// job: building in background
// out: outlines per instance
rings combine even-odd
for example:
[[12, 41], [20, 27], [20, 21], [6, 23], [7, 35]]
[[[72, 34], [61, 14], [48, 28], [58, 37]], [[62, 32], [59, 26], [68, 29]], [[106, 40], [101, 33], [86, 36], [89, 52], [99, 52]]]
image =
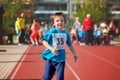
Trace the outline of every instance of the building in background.
[[65, 17], [69, 18], [69, 7], [68, 9], [69, 4], [69, 0], [34, 0], [35, 5], [37, 5], [35, 10], [34, 13], [36, 16], [38, 18], [43, 21], [45, 20], [47, 22], [51, 21], [50, 20], [51, 13], [52, 14], [56, 12], [62, 12], [67, 16]]
[[[46, 20], [48, 23], [50, 19], [50, 15], [56, 12], [62, 11], [62, 12], [66, 14], [67, 18], [68, 21], [76, 16], [73, 15], [76, 13], [76, 4], [78, 1], [81, 5], [82, 7], [82, 2], [83, 4], [85, 0], [19, 0], [23, 2], [24, 10], [25, 13], [26, 11], [27, 17], [32, 17], [30, 16], [34, 13], [35, 16], [41, 20]], [[114, 16], [110, 19], [116, 20], [114, 21], [120, 22], [120, 0], [106, 0], [109, 5], [110, 5], [109, 10], [113, 15]], [[9, 1], [9, 0], [0, 0], [4, 2]], [[11, 1], [15, 2], [17, 0], [11, 0]]]
[[76, 13], [76, 3], [80, 3], [82, 5], [83, 2], [84, 4], [84, 0], [69, 0], [69, 12], [70, 18], [74, 18], [74, 14]]
[[114, 20], [119, 19], [120, 21], [120, 0], [107, 0], [107, 1], [109, 4], [110, 5], [109, 10], [113, 15], [112, 19], [116, 19]]
[[[75, 16], [74, 15], [76, 12], [76, 3], [79, 2], [82, 6], [82, 2], [83, 4], [85, 0], [34, 0], [34, 3], [38, 5], [37, 6], [34, 12], [37, 18], [38, 17], [41, 19], [39, 20], [43, 20], [47, 19], [49, 22], [49, 16], [53, 13], [60, 11], [61, 11], [67, 15], [68, 19], [74, 18]], [[115, 20], [119, 21], [120, 19], [120, 0], [106, 0], [110, 6], [109, 10], [113, 15], [112, 19]]]
[[[107, 2], [110, 6], [109, 5], [109, 10], [113, 15], [112, 19], [116, 20], [120, 20], [120, 0], [106, 0]], [[74, 18], [74, 16], [76, 9], [76, 4], [78, 1], [78, 0], [72, 0], [68, 1], [71, 3], [69, 4], [70, 6], [69, 10], [70, 8], [70, 18]], [[79, 2], [82, 6], [82, 2], [83, 4], [85, 0], [79, 0], [80, 1]]]
[[112, 14], [113, 15], [111, 19], [114, 20], [115, 24], [119, 26], [120, 28], [120, 0], [107, 0], [107, 1], [110, 6], [109, 5], [109, 10]]

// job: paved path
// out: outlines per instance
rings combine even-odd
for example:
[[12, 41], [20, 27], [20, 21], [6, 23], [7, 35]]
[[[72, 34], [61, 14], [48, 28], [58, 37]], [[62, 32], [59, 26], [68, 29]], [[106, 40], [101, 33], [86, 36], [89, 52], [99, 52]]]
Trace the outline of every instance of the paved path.
[[120, 45], [120, 42], [112, 41], [111, 40], [111, 44], [116, 45]]
[[25, 52], [28, 47], [27, 45], [22, 46], [14, 45], [0, 45], [0, 79], [6, 79], [11, 71], [12, 71], [15, 66]]

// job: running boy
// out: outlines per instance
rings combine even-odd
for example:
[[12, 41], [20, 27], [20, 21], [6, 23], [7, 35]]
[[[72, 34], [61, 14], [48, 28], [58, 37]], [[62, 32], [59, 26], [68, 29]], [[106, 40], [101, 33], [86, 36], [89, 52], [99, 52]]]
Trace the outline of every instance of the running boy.
[[66, 30], [64, 28], [66, 21], [64, 14], [60, 12], [53, 14], [51, 18], [52, 24], [56, 27], [54, 28], [53, 28], [47, 32], [43, 39], [43, 45], [47, 48], [41, 55], [42, 58], [46, 60], [45, 67], [44, 71], [43, 80], [51, 80], [56, 70], [56, 76], [57, 74], [56, 80], [64, 80], [64, 70], [65, 66], [66, 56], [65, 48], [66, 44], [68, 45], [74, 57], [75, 63], [77, 59], [77, 56], [72, 46], [72, 45], [71, 41], [70, 36]]

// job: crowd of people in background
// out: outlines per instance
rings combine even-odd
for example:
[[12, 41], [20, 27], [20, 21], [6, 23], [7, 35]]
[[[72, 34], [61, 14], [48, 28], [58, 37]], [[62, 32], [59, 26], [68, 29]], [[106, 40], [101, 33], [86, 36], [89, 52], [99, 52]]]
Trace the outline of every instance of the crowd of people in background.
[[[25, 15], [23, 11], [18, 18], [17, 16], [14, 26], [13, 24], [10, 24], [8, 28], [7, 35], [6, 43], [9, 44], [17, 44], [19, 45], [28, 44], [37, 46], [42, 43], [42, 41], [41, 43], [43, 37], [47, 32], [50, 28], [47, 23], [46, 24], [43, 20], [40, 24], [38, 20], [39, 19], [34, 18], [36, 19], [33, 19], [33, 22], [29, 23], [26, 24], [25, 21]], [[15, 35], [15, 40], [13, 39], [14, 37]]]
[[[114, 38], [118, 37], [119, 30], [115, 25], [113, 21], [112, 21], [108, 24], [107, 25], [105, 21], [101, 21], [100, 23], [94, 23], [93, 19], [92, 19], [90, 14], [87, 14], [82, 23], [79, 18], [80, 17], [76, 17], [75, 20], [75, 21], [70, 30], [71, 42], [72, 40], [73, 45], [76, 44], [81, 46], [82, 45], [108, 45], [110, 44], [110, 40]], [[33, 22], [28, 24], [25, 24], [25, 14], [22, 12], [19, 17], [16, 18], [15, 25], [10, 25], [7, 32], [8, 34], [8, 36], [6, 42], [8, 44], [14, 44], [13, 37], [15, 33], [16, 38], [15, 36], [15, 43], [19, 45], [26, 44], [28, 44], [38, 46], [40, 44], [42, 44], [42, 39], [45, 34], [49, 31], [51, 27], [46, 23], [43, 21], [42, 20], [39, 24], [39, 21], [37, 19], [33, 19]]]
[[77, 16], [74, 23], [70, 31], [72, 43], [74, 44], [85, 45], [102, 45], [100, 46], [105, 45], [109, 45], [111, 40], [115, 39], [113, 38], [118, 38], [119, 30], [116, 26], [112, 20], [108, 25], [105, 21], [101, 21], [100, 23], [94, 23], [93, 19], [92, 19], [90, 14], [87, 14], [83, 21], [84, 22], [80, 22], [79, 18]]

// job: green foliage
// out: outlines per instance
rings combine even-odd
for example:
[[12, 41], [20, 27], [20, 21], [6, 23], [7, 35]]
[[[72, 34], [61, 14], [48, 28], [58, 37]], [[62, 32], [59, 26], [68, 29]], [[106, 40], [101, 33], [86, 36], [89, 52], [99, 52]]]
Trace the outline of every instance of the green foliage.
[[76, 12], [78, 12], [74, 15], [80, 17], [80, 20], [83, 21], [83, 20], [87, 13], [88, 14], [89, 12], [89, 15], [90, 13], [95, 22], [95, 23], [105, 20], [103, 21], [108, 21], [111, 15], [109, 11], [108, 10], [108, 5], [105, 0], [85, 0], [85, 2], [81, 4], [79, 2], [75, 5], [77, 6]]
[[4, 10], [5, 12], [3, 18], [3, 24], [5, 32], [4, 30], [5, 33], [7, 29], [10, 24], [13, 24], [14, 26], [16, 18], [20, 12], [21, 12], [22, 8], [21, 0], [15, 0], [15, 2], [13, 2], [10, 0], [7, 1], [9, 2], [4, 3]]
[[74, 22], [74, 19], [70, 19], [69, 24], [67, 25], [67, 29], [69, 32], [72, 27]]

